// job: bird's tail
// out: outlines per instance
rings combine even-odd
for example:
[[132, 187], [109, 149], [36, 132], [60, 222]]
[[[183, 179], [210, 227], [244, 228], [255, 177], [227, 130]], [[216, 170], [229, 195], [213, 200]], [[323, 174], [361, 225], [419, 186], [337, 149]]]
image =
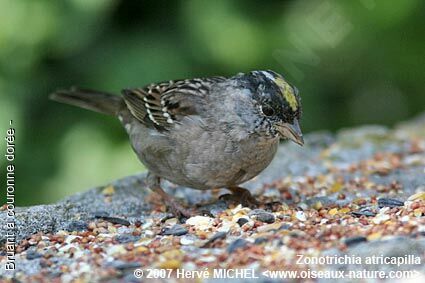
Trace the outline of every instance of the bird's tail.
[[93, 111], [109, 115], [117, 115], [123, 102], [122, 98], [118, 96], [102, 92], [83, 89], [74, 87], [68, 90], [59, 90], [51, 94], [49, 98], [55, 101], [72, 105]]

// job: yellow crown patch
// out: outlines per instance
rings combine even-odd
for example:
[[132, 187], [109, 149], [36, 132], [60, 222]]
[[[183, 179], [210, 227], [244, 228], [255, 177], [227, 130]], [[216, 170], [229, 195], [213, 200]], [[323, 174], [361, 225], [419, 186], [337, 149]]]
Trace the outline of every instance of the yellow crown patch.
[[278, 85], [281, 90], [282, 94], [284, 98], [289, 104], [292, 110], [295, 111], [296, 111], [298, 107], [298, 103], [293, 91], [293, 88], [283, 79], [279, 77], [278, 77], [274, 79], [274, 82]]

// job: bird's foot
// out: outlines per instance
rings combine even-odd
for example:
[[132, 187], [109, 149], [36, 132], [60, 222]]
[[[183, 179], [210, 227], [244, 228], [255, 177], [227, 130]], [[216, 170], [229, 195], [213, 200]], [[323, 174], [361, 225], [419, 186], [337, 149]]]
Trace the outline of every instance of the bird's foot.
[[173, 197], [168, 194], [162, 189], [160, 185], [160, 181], [159, 177], [156, 176], [150, 173], [149, 173], [147, 177], [147, 181], [148, 185], [153, 192], [157, 193], [161, 197], [167, 208], [176, 218], [180, 219], [185, 218], [189, 218], [198, 214], [196, 212], [195, 210], [190, 210], [185, 208]]
[[190, 217], [198, 215], [197, 211], [184, 208], [181, 204], [177, 202], [177, 200], [171, 197], [169, 197], [165, 202], [167, 207], [174, 216], [179, 219], [184, 218], [190, 218]]
[[258, 207], [259, 203], [255, 197], [251, 194], [249, 190], [239, 187], [229, 187], [228, 189], [233, 193], [231, 194], [226, 194], [219, 197], [221, 199], [227, 202], [236, 203], [240, 204], [246, 207], [254, 208]]

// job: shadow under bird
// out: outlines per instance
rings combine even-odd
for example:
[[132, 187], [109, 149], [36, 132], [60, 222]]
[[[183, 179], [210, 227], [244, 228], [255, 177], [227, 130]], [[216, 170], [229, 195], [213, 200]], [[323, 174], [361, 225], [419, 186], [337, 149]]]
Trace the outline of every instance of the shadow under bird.
[[277, 150], [280, 139], [289, 139], [300, 145], [304, 143], [299, 124], [301, 116], [301, 106], [298, 90], [275, 72], [269, 70], [243, 73], [230, 77], [212, 77], [170, 81], [147, 85], [142, 88], [124, 89], [121, 96], [114, 95], [102, 92], [75, 88], [55, 92], [49, 97], [54, 100], [116, 117], [120, 120], [128, 135], [133, 149], [140, 160], [148, 170], [147, 183], [151, 190], [159, 194], [174, 214], [189, 217], [196, 212], [185, 208], [161, 188], [160, 180], [165, 179], [178, 185], [201, 190], [224, 188], [232, 191], [233, 198], [243, 204], [257, 204], [256, 199], [245, 189], [238, 186], [256, 176], [270, 164]]

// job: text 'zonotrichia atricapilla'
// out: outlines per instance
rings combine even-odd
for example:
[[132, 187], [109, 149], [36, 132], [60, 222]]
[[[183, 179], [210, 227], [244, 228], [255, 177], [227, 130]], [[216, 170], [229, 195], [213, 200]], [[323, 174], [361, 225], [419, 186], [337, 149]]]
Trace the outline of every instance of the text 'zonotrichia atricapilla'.
[[150, 188], [161, 196], [173, 212], [187, 216], [191, 213], [176, 202], [174, 198], [164, 192], [160, 185], [161, 177], [179, 185], [201, 190], [220, 188], [226, 188], [242, 200], [252, 198], [247, 190], [237, 187], [242, 183], [253, 178], [267, 167], [275, 155], [280, 138], [289, 139], [302, 146], [303, 140], [299, 124], [301, 113], [300, 97], [296, 88], [288, 83], [282, 76], [272, 71], [253, 71], [248, 73], [240, 73], [230, 78], [220, 77], [201, 78], [171, 81], [148, 85], [144, 88], [126, 89], [122, 90], [122, 97], [101, 92], [74, 88], [59, 91], [51, 95], [52, 99], [102, 113], [118, 117], [130, 137], [131, 144], [139, 159], [149, 171], [147, 181]]

